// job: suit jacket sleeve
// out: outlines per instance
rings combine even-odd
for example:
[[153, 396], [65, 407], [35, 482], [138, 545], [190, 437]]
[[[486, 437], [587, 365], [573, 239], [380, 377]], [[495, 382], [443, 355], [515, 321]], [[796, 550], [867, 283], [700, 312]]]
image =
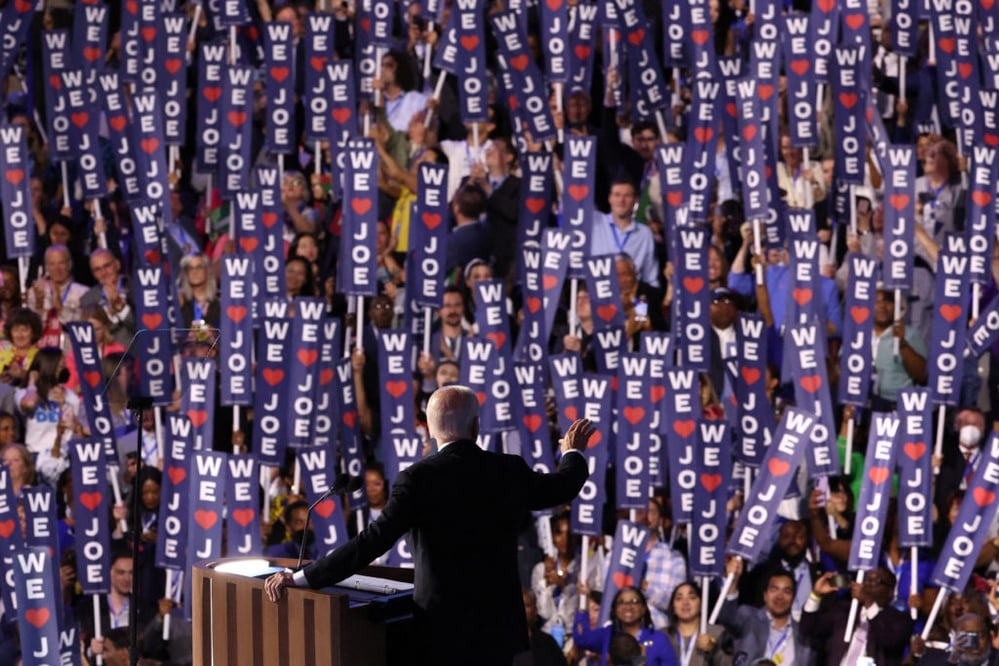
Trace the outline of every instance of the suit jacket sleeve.
[[584, 455], [573, 453], [568, 453], [563, 455], [556, 471], [550, 474], [545, 474], [529, 471], [528, 483], [530, 510], [538, 510], [569, 502], [578, 494], [589, 475], [587, 462]]
[[399, 538], [411, 528], [414, 522], [415, 510], [411, 477], [407, 470], [403, 470], [396, 478], [390, 498], [382, 512], [381, 516], [353, 539], [327, 556], [307, 566], [303, 571], [310, 587], [315, 588], [332, 585], [364, 568], [373, 560], [393, 546]]

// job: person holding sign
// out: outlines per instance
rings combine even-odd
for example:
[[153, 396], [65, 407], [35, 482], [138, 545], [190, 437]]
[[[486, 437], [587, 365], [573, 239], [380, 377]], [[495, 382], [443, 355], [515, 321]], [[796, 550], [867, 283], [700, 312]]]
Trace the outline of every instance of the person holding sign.
[[509, 664], [515, 655], [530, 648], [517, 564], [517, 536], [530, 516], [528, 512], [569, 502], [579, 492], [589, 475], [583, 452], [596, 429], [588, 419], [572, 423], [561, 442], [562, 458], [557, 471], [549, 475], [532, 472], [521, 457], [485, 452], [475, 444], [479, 433], [479, 403], [476, 394], [466, 386], [451, 386], [439, 390], [431, 396], [426, 414], [429, 435], [437, 441], [439, 452], [399, 472], [393, 485], [392, 494], [380, 517], [347, 544], [297, 572], [285, 571], [271, 576], [264, 585], [268, 598], [277, 603], [286, 587], [325, 588], [360, 570], [410, 530], [415, 566], [414, 619], [418, 644], [412, 662], [442, 664]]
[[[894, 321], [894, 292], [879, 287], [875, 302], [873, 322], [873, 332], [876, 342], [874, 354], [874, 366], [876, 377], [872, 399], [872, 409], [879, 411], [894, 409], [898, 391], [916, 384], [925, 384], [927, 378], [926, 345], [920, 334], [914, 329], [906, 326], [902, 320]], [[894, 342], [898, 339], [898, 353], [894, 353]]]
[[634, 637], [644, 648], [645, 663], [651, 666], [666, 666], [679, 663], [670, 643], [663, 634], [654, 628], [645, 597], [637, 588], [625, 586], [619, 589], [613, 600], [613, 619], [611, 623], [602, 627], [590, 629], [586, 612], [582, 611], [578, 612], [574, 621], [573, 634], [576, 646], [588, 650], [596, 652], [605, 657], [610, 653], [612, 637], [618, 633], [625, 633]]

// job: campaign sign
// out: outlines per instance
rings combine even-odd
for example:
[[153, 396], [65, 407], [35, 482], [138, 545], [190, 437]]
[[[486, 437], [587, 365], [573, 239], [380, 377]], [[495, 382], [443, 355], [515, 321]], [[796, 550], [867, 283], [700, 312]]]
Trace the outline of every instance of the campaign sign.
[[263, 552], [258, 510], [261, 492], [259, 466], [255, 457], [246, 455], [229, 455], [228, 460], [228, 471], [226, 493], [226, 536], [229, 553], [238, 556], [258, 555]]
[[377, 235], [376, 231], [377, 213], [377, 188], [378, 158], [371, 139], [359, 139], [348, 143], [348, 156], [344, 178], [344, 204], [343, 209], [340, 254], [336, 284], [340, 293], [356, 296], [375, 296], [377, 292]]
[[414, 213], [410, 219], [410, 232], [409, 245], [411, 256], [409, 260], [415, 262], [420, 269], [414, 272], [415, 283], [407, 283], [409, 288], [414, 290], [414, 301], [422, 307], [439, 308], [443, 305], [443, 297], [448, 231], [448, 206], [446, 192], [448, 177], [448, 166], [424, 163], [419, 166], [417, 196]]
[[223, 520], [222, 509], [228, 474], [227, 456], [223, 453], [210, 451], [197, 451], [192, 453], [190, 466], [191, 482], [190, 514], [188, 518], [188, 562], [192, 564], [199, 560], [222, 557]]
[[161, 500], [157, 522], [158, 527], [155, 561], [156, 566], [180, 571], [186, 567], [186, 550], [188, 538], [189, 507], [191, 494], [190, 457], [193, 451], [192, 426], [186, 415], [167, 414], [167, 436], [162, 480]]
[[172, 222], [172, 210], [169, 200], [169, 187], [167, 175], [167, 163], [163, 132], [162, 112], [158, 96], [154, 93], [137, 95], [133, 98], [134, 110], [132, 127], [133, 133], [133, 144], [138, 146], [137, 156], [139, 165], [140, 181], [145, 200], [161, 205], [157, 212], [162, 216], [164, 229]]
[[691, 369], [671, 369], [666, 371], [665, 400], [660, 402], [663, 409], [662, 421], [665, 431], [668, 456], [673, 519], [675, 524], [690, 524], [693, 507], [693, 494], [695, 487], [695, 453], [698, 442], [697, 422], [701, 413], [698, 373]]
[[587, 374], [580, 377], [580, 394], [579, 398], [580, 412], [576, 418], [586, 418], [592, 421], [596, 430], [591, 436], [583, 453], [586, 458], [589, 472], [587, 480], [572, 504], [571, 511], [570, 528], [574, 533], [599, 537], [601, 530], [602, 509], [606, 499], [605, 472], [610, 460], [610, 444], [612, 433], [612, 402], [611, 377], [592, 374]]
[[593, 220], [594, 202], [593, 189], [596, 166], [596, 137], [571, 135], [566, 137], [566, 156], [564, 160], [563, 176], [564, 190], [562, 212], [562, 229], [571, 235], [571, 244], [569, 253], [568, 278], [585, 278], [584, 258], [589, 254], [590, 236]]
[[838, 475], [840, 468], [838, 450], [836, 446], [835, 425], [825, 359], [825, 336], [814, 319], [811, 323], [790, 327], [791, 371], [790, 376], [794, 378], [795, 404], [815, 417], [811, 433], [811, 446], [808, 450], [808, 468], [809, 478]]
[[677, 280], [676, 294], [679, 301], [680, 315], [674, 334], [678, 349], [678, 366], [702, 372], [710, 370], [712, 333], [710, 323], [711, 292], [708, 277], [708, 253], [709, 237], [707, 228], [679, 228], [680, 252], [676, 260]]
[[546, 310], [544, 306], [545, 299], [542, 284], [541, 268], [542, 254], [541, 248], [532, 244], [528, 246], [521, 245], [521, 262], [523, 309], [523, 316], [516, 345], [513, 352], [513, 360], [520, 362], [526, 361], [544, 364], [547, 355], [549, 335], [545, 319]]
[[385, 448], [385, 474], [390, 483], [394, 480], [398, 473], [421, 459], [423, 440], [413, 428], [414, 418], [414, 406], [411, 358], [412, 344], [410, 335], [406, 331], [384, 330], [378, 335], [378, 362], [380, 386], [381, 424], [381, 435]]
[[293, 320], [291, 344], [294, 351], [294, 358], [289, 368], [287, 427], [286, 435], [289, 446], [295, 447], [304, 446], [314, 443], [314, 417], [316, 410], [315, 394], [319, 377], [320, 327], [326, 311], [326, 303], [324, 298], [296, 297], [294, 301], [295, 316]]
[[[529, 49], [523, 23], [513, 11], [494, 13], [490, 18], [499, 49], [497, 56], [507, 82], [507, 104], [512, 112], [527, 121], [532, 138], [536, 141], [543, 142], [556, 137], [556, 131], [547, 95], [547, 88]], [[553, 30], [562, 34], [543, 41], [547, 48], [546, 67], [549, 71], [549, 82], [565, 82], [568, 77], [566, 61], [567, 19], [566, 4], [561, 0], [541, 4], [542, 20], [548, 17], [551, 22], [542, 27], [543, 32]]]
[[253, 340], [252, 317], [253, 266], [248, 258], [230, 255], [223, 257], [223, 269], [221, 277], [221, 307], [219, 347], [222, 361], [221, 372], [221, 390], [220, 401], [222, 405], [251, 405], [253, 401], [252, 372], [252, 348]]
[[717, 152], [719, 119], [717, 109], [722, 84], [715, 80], [702, 78], [693, 82], [694, 89], [689, 122], [690, 126], [684, 151], [685, 164], [684, 169], [687, 175], [686, 196], [690, 217], [693, 222], [705, 222], [708, 218], [711, 191], [715, 178], [715, 165]]
[[102, 360], [96, 343], [93, 326], [88, 322], [66, 322], [64, 329], [68, 335], [73, 351], [80, 383], [80, 391], [86, 414], [86, 420], [94, 436], [101, 438], [106, 456], [110, 464], [117, 464], [117, 448], [115, 442], [115, 431], [104, 387], [105, 382], [102, 366]]
[[[340, 390], [340, 410], [338, 424], [340, 444], [339, 452], [344, 470], [353, 477], [363, 476], [365, 465], [365, 456], [362, 446], [362, 439], [358, 422], [356, 396], [354, 389], [352, 358], [346, 357], [335, 364], [338, 385]], [[366, 494], [363, 486], [350, 496], [351, 507], [362, 507], [366, 505]]]
[[112, 501], [108, 493], [107, 470], [102, 443], [99, 439], [74, 440], [70, 449], [71, 467], [73, 478], [73, 505], [72, 510], [77, 541], [77, 579], [83, 594], [104, 594], [109, 591], [110, 551], [109, 537], [112, 530], [110, 518]]
[[253, 107], [253, 71], [250, 67], [230, 66], [226, 69], [226, 76], [221, 108], [222, 117], [220, 143], [224, 156], [220, 163], [219, 188], [224, 199], [231, 199], [236, 192], [249, 189], [249, 180], [251, 161], [251, 138]]
[[276, 154], [288, 154], [293, 152], [295, 147], [294, 125], [295, 89], [296, 74], [295, 63], [295, 48], [292, 37], [292, 23], [275, 21], [265, 24], [264, 39], [264, 85], [267, 102], [266, 114], [267, 124], [264, 147]]
[[43, 8], [43, 3], [26, 0], [21, 0], [7, 4], [0, 17], [0, 71], [0, 75], [6, 77], [20, 48], [24, 44], [33, 23], [34, 13]]
[[966, 225], [970, 265], [970, 278], [973, 283], [986, 284], [991, 278], [991, 264], [995, 240], [996, 206], [994, 194], [996, 149], [986, 146], [973, 146], [972, 152], [971, 168], [967, 198], [967, 216]]
[[778, 86], [780, 71], [780, 37], [784, 29], [781, 9], [775, 0], [758, 0], [755, 4], [754, 28], [755, 36], [751, 43], [751, 52], [749, 78], [758, 81], [758, 92], [761, 103], [760, 110], [760, 122], [764, 126], [769, 150], [775, 150], [777, 145], [778, 95]]
[[728, 522], [727, 507], [729, 487], [732, 475], [730, 450], [731, 436], [728, 424], [722, 421], [700, 420], [698, 424], [701, 443], [697, 450], [696, 479], [694, 492], [690, 541], [691, 565], [690, 576], [722, 577], [724, 573], [724, 541]]
[[918, 52], [918, 46], [920, 6], [919, 0], [891, 0], [891, 21], [890, 33], [892, 40], [892, 50], [899, 55], [906, 57], [915, 57]]
[[617, 509], [643, 509], [647, 507], [651, 484], [651, 462], [653, 458], [650, 454], [653, 419], [658, 417], [654, 410], [651, 392], [652, 375], [647, 368], [654, 360], [639, 354], [626, 354], [618, 374], [617, 409], [618, 414], [615, 453]]
[[591, 90], [594, 56], [594, 28], [598, 11], [598, 5], [587, 3], [577, 3], [569, 8], [570, 15], [569, 34], [569, 77], [568, 90], [578, 89], [586, 91]]
[[[640, 588], [645, 561], [647, 543], [650, 537], [650, 529], [643, 525], [625, 520], [619, 520], [617, 526], [613, 542], [614, 546], [611, 553], [606, 575], [603, 592], [609, 600], [614, 598], [620, 589], [626, 587]], [[613, 603], [602, 604], [597, 626], [603, 626], [610, 622]]]
[[615, 0], [621, 33], [625, 41], [630, 69], [631, 94], [634, 118], [651, 118], [657, 110], [665, 108], [669, 102], [663, 75], [659, 60], [654, 51], [654, 45], [651, 31], [647, 33], [646, 29], [651, 25], [644, 15], [641, 4], [635, 0]]
[[119, 71], [123, 83], [138, 83], [140, 79], [140, 61], [145, 54], [140, 37], [140, 31], [139, 2], [126, 2], [121, 4], [120, 33], [120, 60]]
[[[620, 327], [595, 330], [591, 342], [591, 347], [598, 373], [605, 374], [617, 375], [617, 371], [620, 366], [621, 355], [628, 351], [628, 339], [625, 334], [625, 329], [623, 323]], [[614, 384], [615, 391], [618, 385], [615, 377]]]
[[[45, 486], [25, 487], [21, 490], [27, 528], [24, 544], [28, 547], [43, 547], [51, 554], [54, 560], [61, 561], [58, 536], [55, 495], [53, 489]], [[61, 618], [62, 598], [59, 594], [56, 601], [57, 607], [57, 616]], [[59, 572], [57, 568], [53, 572], [53, 586], [59, 585]]]
[[665, 229], [674, 229], [677, 225], [676, 212], [685, 201], [687, 178], [684, 170], [685, 158], [685, 145], [681, 143], [664, 143], [656, 147], [656, 157], [657, 167], [664, 204], [663, 209], [664, 223]]
[[565, 352], [565, 353], [548, 355], [549, 371], [558, 411], [558, 428], [560, 432], [565, 432], [572, 423], [580, 417], [580, 397], [581, 357], [578, 352]]
[[546, 332], [551, 330], [559, 305], [562, 288], [569, 268], [571, 254], [570, 245], [575, 246], [574, 238], [579, 232], [568, 233], [555, 229], [547, 229], [542, 247], [541, 284], [543, 291], [543, 299], [545, 327]]
[[738, 123], [738, 142], [741, 160], [742, 184], [742, 200], [746, 219], [766, 219], [769, 207], [769, 192], [767, 186], [766, 165], [763, 138], [763, 126], [760, 120], [760, 101], [758, 95], [758, 85], [755, 80], [748, 78], [739, 81], [737, 89]]
[[[262, 225], [262, 208], [261, 204], [262, 192], [255, 190], [251, 191], [237, 191], [230, 203], [230, 213], [235, 231], [235, 254], [242, 261], [238, 266], [242, 269], [245, 264], [249, 279], [252, 283], [257, 276], [256, 267], [262, 267], [265, 263], [266, 251], [264, 243], [269, 240]], [[251, 323], [257, 319], [260, 306], [255, 302], [251, 302], [250, 315]], [[261, 293], [262, 289], [257, 289], [257, 302], [265, 300]], [[279, 238], [280, 246], [284, 247], [283, 238]]]
[[106, 177], [103, 171], [102, 152], [97, 140], [99, 128], [99, 112], [88, 104], [88, 89], [84, 80], [83, 69], [65, 69], [61, 77], [70, 114], [70, 146], [77, 159], [83, 199], [98, 199], [107, 194]]
[[197, 96], [195, 168], [201, 174], [216, 174], [221, 161], [220, 146], [222, 123], [222, 97], [226, 71], [227, 45], [223, 42], [208, 42], [200, 45], [199, 71]]
[[940, 250], [934, 288], [934, 307], [927, 358], [929, 376], [927, 385], [934, 405], [955, 405], [959, 403], [964, 365], [964, 352], [966, 340], [971, 340], [976, 331], [982, 330], [977, 325], [989, 322], [989, 312], [995, 312], [991, 307], [981, 315], [974, 329], [970, 333], [966, 324], [968, 316], [964, 308], [968, 302], [970, 272], [968, 268], [972, 258], [967, 251], [967, 243], [963, 237], [948, 233]]
[[287, 445], [287, 433], [284, 422], [287, 417], [289, 387], [286, 380], [291, 359], [290, 340], [291, 325], [288, 302], [276, 299], [265, 303], [263, 324], [258, 336], [257, 345], [254, 406], [253, 450], [258, 454], [261, 464], [280, 466], [284, 464], [284, 452]]
[[568, 48], [568, 28], [569, 18], [567, 1], [562, 0], [551, 0], [539, 4], [541, 27], [541, 42], [544, 47], [545, 75], [548, 83], [565, 83], [568, 78], [567, 54]]
[[335, 367], [341, 353], [342, 345], [342, 328], [340, 319], [322, 318], [319, 328], [319, 366], [315, 394], [315, 404], [313, 444], [320, 446], [326, 446], [335, 451], [337, 440], [337, 426], [340, 416], [340, 398], [336, 378]]
[[[143, 93], [157, 93], [161, 83], [159, 79], [160, 68], [159, 63], [163, 50], [164, 35], [161, 24], [164, 8], [161, 3], [154, 0], [138, 0], [138, 37], [136, 41], [136, 48], [138, 56], [136, 85], [139, 91]], [[126, 8], [129, 3], [125, 2]]]
[[184, 143], [187, 126], [187, 38], [187, 17], [177, 11], [163, 14], [162, 27], [164, 31], [163, 50], [157, 56], [161, 69], [158, 76], [159, 82], [158, 86], [161, 97], [163, 113], [165, 142], [169, 145], [179, 146]]
[[356, 109], [357, 105], [353, 64], [348, 60], [341, 60], [327, 66], [327, 76], [329, 80], [331, 101], [329, 131], [329, 142], [333, 148], [330, 168], [332, 184], [332, 195], [334, 199], [341, 199], [343, 191], [343, 174], [346, 168], [347, 146], [350, 141], [359, 137]]
[[[861, 47], [845, 46], [833, 49], [836, 63], [834, 86], [834, 127], [837, 138], [838, 149], [835, 153], [836, 163], [835, 168], [840, 182], [861, 185], [864, 181], [866, 134], [864, 110], [866, 106], [865, 93], [861, 85], [861, 75], [857, 72], [863, 60], [863, 51]], [[866, 22], [866, 9], [863, 14]]]
[[615, 254], [588, 257], [585, 261], [587, 286], [595, 329], [623, 328], [625, 322], [620, 287], [617, 277]]
[[740, 351], [739, 371], [735, 381], [735, 395], [738, 406], [738, 424], [736, 428], [736, 446], [733, 453], [736, 460], [752, 467], [759, 467], [771, 443], [776, 424], [766, 391], [767, 340], [768, 330], [760, 315], [741, 313], [737, 321], [737, 346]]
[[728, 543], [727, 554], [742, 557], [751, 563], [757, 559], [765, 540], [762, 536], [769, 534], [777, 517], [777, 507], [784, 498], [801, 462], [811, 439], [811, 431], [815, 420], [814, 416], [796, 407], [790, 407], [786, 411], [774, 438], [774, 444], [768, 450], [759, 474], [753, 484]]
[[30, 184], [27, 145], [24, 127], [17, 125], [0, 126], [0, 148], [4, 173], [4, 177], [0, 182], [0, 197], [3, 201], [4, 229], [8, 259], [33, 256], [35, 248], [35, 229]]
[[461, 353], [460, 383], [468, 387], [476, 394], [480, 407], [480, 432], [483, 436], [478, 443], [484, 448], [493, 443], [493, 439], [484, 437], [496, 430], [491, 422], [487, 422], [484, 427], [482, 422], [491, 418], [491, 411], [483, 409], [489, 398], [488, 391], [495, 359], [499, 352], [493, 342], [478, 336], [467, 336], [461, 339], [462, 348]]
[[[311, 504], [317, 500], [332, 486], [337, 475], [335, 466], [336, 462], [332, 450], [322, 447], [309, 446], [298, 449], [297, 463], [301, 465], [303, 486], [305, 491], [306, 500]], [[339, 495], [333, 495], [318, 503], [312, 513], [312, 529], [316, 539], [317, 552], [321, 555], [325, 555], [347, 541], [346, 525], [342, 500]]]
[[914, 266], [914, 225], [918, 223], [915, 218], [915, 158], [912, 146], [888, 145], [886, 149], [887, 160], [882, 160], [885, 174], [884, 229], [884, 254], [882, 266], [882, 280], [887, 289], [911, 290], [912, 286]]
[[521, 438], [521, 455], [532, 470], [546, 474], [555, 470], [551, 444], [551, 434], [545, 406], [544, 381], [544, 368], [541, 364], [515, 362], [513, 366], [522, 406], [522, 426], [519, 430]]
[[[526, 152], [520, 156], [520, 167], [522, 173], [518, 222], [518, 245], [522, 248], [529, 245], [540, 247], [544, 241], [543, 232], [548, 225], [551, 214], [553, 172], [551, 152]], [[518, 275], [523, 275], [523, 268], [521, 264]]]
[[783, 325], [788, 326], [806, 322], [823, 314], [821, 290], [814, 288], [821, 285], [818, 261], [819, 257], [819, 243], [816, 232], [815, 210], [794, 208], [787, 210], [788, 233], [791, 282], [790, 287], [787, 291], [787, 301]]
[[480, 430], [484, 433], [496, 432], [516, 429], [516, 423], [512, 398], [511, 352], [512, 344], [509, 331], [510, 325], [506, 310], [506, 301], [503, 280], [482, 280], [476, 283], [476, 322], [479, 334], [483, 339], [491, 341], [495, 346], [495, 352], [490, 360], [490, 376], [487, 386], [485, 403], [481, 403], [480, 418]]
[[182, 367], [184, 376], [183, 382], [184, 390], [181, 402], [181, 412], [187, 416], [193, 427], [193, 451], [212, 450], [214, 422], [216, 408], [215, 401], [216, 367], [214, 359], [202, 358], [184, 358]]
[[53, 161], [61, 162], [72, 158], [74, 154], [70, 139], [70, 116], [69, 107], [63, 91], [62, 75], [69, 65], [69, 35], [67, 30], [55, 29], [41, 32], [42, 51], [44, 106], [49, 155]]
[[[26, 546], [13, 551], [13, 565], [10, 569], [13, 573], [16, 602], [19, 643], [22, 655], [31, 655], [24, 663], [37, 664], [56, 663], [59, 659], [58, 601], [61, 597], [55, 584], [55, 579], [58, 575], [58, 567], [53, 563], [54, 557], [47, 548]], [[12, 9], [10, 5], [5, 15]]]
[[897, 440], [899, 477], [898, 522], [899, 546], [903, 548], [914, 547], [930, 547], [933, 541], [932, 518], [932, 483], [931, 460], [932, 416], [928, 390], [924, 388], [900, 389], [898, 396], [898, 414], [900, 425], [900, 432]]
[[857, 529], [851, 541], [848, 569], [852, 571], [871, 571], [879, 565], [883, 538], [891, 488], [891, 479], [895, 468], [897, 435], [899, 430], [899, 419], [895, 413], [877, 412], [872, 414], [873, 421], [866, 451], [861, 493], [858, 499], [855, 523]]
[[335, 56], [333, 38], [334, 31], [333, 27], [334, 15], [326, 12], [308, 13], [305, 39], [304, 62], [304, 80], [305, 138], [308, 143], [328, 140], [330, 109], [330, 83], [327, 73], [327, 65], [333, 62]]
[[813, 59], [815, 55], [814, 47], [811, 41], [810, 18], [808, 14], [792, 14], [785, 17], [786, 37], [785, 66], [787, 78], [787, 99], [789, 114], [789, 135], [793, 146], [803, 148], [818, 146], [818, 121], [815, 107], [817, 92]]
[[478, 0], [456, 0], [453, 15], [457, 17], [456, 35], [459, 52], [460, 72], [456, 72], [459, 84], [459, 115], [464, 123], [488, 121], [488, 85], [486, 71], [486, 44], [480, 4]]
[[259, 193], [259, 218], [262, 228], [255, 234], [262, 248], [262, 271], [259, 264], [255, 265], [254, 279], [257, 286], [254, 316], [254, 327], [259, 326], [259, 316], [263, 311], [265, 302], [274, 298], [286, 297], [285, 274], [284, 268], [285, 252], [283, 237], [283, 205], [281, 201], [281, 183], [279, 177], [279, 170], [275, 167], [256, 167], [256, 188]]
[[13, 490], [9, 472], [5, 466], [0, 465], [0, 552], [5, 570], [0, 585], [3, 602], [6, 608], [15, 608], [14, 591], [15, 582], [12, 571], [12, 553], [17, 548], [22, 548], [24, 544], [23, 536], [19, 527], [18, 502]]
[[139, 171], [138, 163], [134, 154], [131, 125], [128, 118], [129, 111], [121, 85], [118, 72], [108, 72], [97, 78], [101, 89], [101, 100], [107, 124], [110, 149], [115, 158], [116, 171], [116, 181], [126, 200], [130, 202], [139, 202], [143, 196], [143, 191]]
[[137, 267], [132, 284], [132, 296], [138, 328], [131, 350], [139, 365], [139, 394], [154, 399], [154, 405], [163, 406], [172, 402], [171, 359], [171, 338], [168, 326], [166, 285], [162, 266]]
[[946, 588], [952, 592], [963, 592], [974, 568], [976, 559], [985, 541], [999, 505], [996, 501], [999, 490], [999, 434], [992, 433], [982, 451], [983, 456], [963, 499], [959, 511], [938, 558], [931, 579], [933, 584]]
[[875, 286], [876, 266], [875, 259], [852, 253], [848, 257], [850, 272], [844, 308], [843, 344], [840, 357], [840, 380], [838, 388], [838, 403], [865, 407], [869, 396], [873, 360], [871, 351], [873, 342], [873, 316], [876, 294]]

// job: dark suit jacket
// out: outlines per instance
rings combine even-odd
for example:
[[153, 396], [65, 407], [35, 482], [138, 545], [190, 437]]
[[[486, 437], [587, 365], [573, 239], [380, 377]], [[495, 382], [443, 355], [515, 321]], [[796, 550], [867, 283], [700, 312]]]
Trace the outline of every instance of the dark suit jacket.
[[[770, 620], [766, 610], [745, 605], [737, 605], [733, 602], [726, 600], [718, 620], [728, 631], [735, 641], [733, 649], [737, 663], [740, 652], [745, 655], [745, 663], [752, 663], [756, 660], [767, 656], [767, 643], [770, 627]], [[795, 648], [795, 666], [814, 666], [818, 663], [810, 642], [804, 636], [801, 626], [791, 619]], [[830, 660], [827, 664], [839, 664]]]
[[[803, 612], [800, 623], [802, 633], [825, 647], [826, 664], [840, 664], [850, 645], [844, 641], [851, 600], [827, 597], [816, 612]], [[900, 665], [912, 632], [912, 622], [908, 615], [889, 606], [881, 609], [875, 618], [869, 622], [866, 649], [866, 655], [873, 658], [878, 666], [889, 666]], [[860, 623], [859, 610], [855, 627]]]
[[358, 536], [328, 556], [308, 566], [304, 572], [311, 587], [326, 587], [358, 571], [393, 545], [408, 530], [415, 563], [415, 601], [418, 621], [425, 626], [432, 654], [412, 663], [457, 664], [509, 664], [514, 655], [530, 648], [517, 565], [517, 535], [532, 511], [568, 502], [579, 492], [588, 475], [586, 459], [574, 453], [564, 455], [556, 472], [547, 476], [531, 471], [521, 457], [483, 452], [473, 441], [463, 440], [446, 445], [440, 452], [399, 473], [383, 514]]

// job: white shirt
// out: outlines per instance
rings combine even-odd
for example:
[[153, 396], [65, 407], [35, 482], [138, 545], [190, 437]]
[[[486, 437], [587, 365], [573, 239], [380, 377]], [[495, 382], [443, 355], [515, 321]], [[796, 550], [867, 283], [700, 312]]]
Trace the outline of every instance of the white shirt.
[[617, 226], [611, 215], [595, 212], [592, 219], [593, 225], [590, 234], [590, 244], [591, 254], [595, 256], [626, 252], [633, 260], [636, 266], [638, 279], [655, 287], [660, 287], [658, 264], [655, 255], [654, 238], [650, 228], [633, 220], [624, 230]]

